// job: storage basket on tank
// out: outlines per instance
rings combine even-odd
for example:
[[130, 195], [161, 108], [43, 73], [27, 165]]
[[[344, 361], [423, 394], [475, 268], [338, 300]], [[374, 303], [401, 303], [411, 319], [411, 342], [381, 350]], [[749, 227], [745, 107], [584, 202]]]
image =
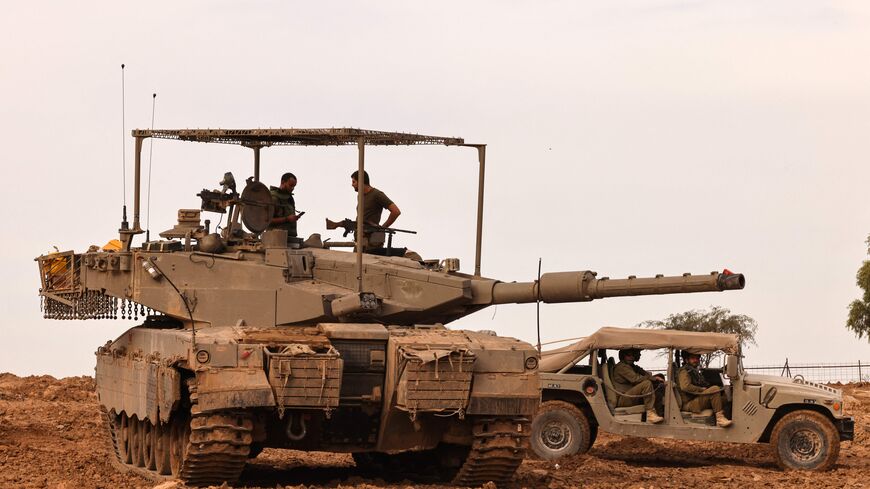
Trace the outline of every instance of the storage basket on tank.
[[343, 362], [336, 350], [332, 348], [324, 352], [317, 352], [307, 345], [294, 344], [283, 347], [279, 352], [266, 351], [269, 381], [275, 393], [276, 401], [282, 414], [285, 408], [319, 408], [329, 410], [338, 407], [341, 384], [341, 378]]
[[462, 418], [468, 405], [475, 355], [470, 350], [462, 348], [442, 349], [413, 349], [405, 347], [400, 349], [401, 364], [399, 368], [400, 374], [397, 390], [397, 407], [409, 412], [414, 418], [419, 412], [456, 413]]

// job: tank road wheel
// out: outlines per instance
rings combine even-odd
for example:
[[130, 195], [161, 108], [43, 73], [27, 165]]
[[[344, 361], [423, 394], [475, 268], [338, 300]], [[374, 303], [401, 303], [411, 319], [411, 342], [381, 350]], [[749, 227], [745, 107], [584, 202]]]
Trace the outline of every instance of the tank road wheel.
[[149, 470], [154, 470], [155, 468], [154, 443], [155, 439], [156, 430], [150, 421], [146, 419], [140, 422], [140, 435], [143, 454], [143, 463], [145, 468]]
[[188, 418], [184, 416], [173, 416], [170, 421], [169, 430], [169, 455], [171, 475], [177, 477], [180, 475], [184, 459], [185, 459], [188, 447], [188, 442], [190, 434], [190, 427]]
[[117, 438], [117, 449], [119, 458], [122, 464], [128, 464], [132, 463], [131, 449], [130, 444], [130, 419], [126, 413], [122, 413], [117, 419], [118, 419], [117, 427], [115, 431]]
[[566, 456], [587, 452], [591, 446], [592, 440], [591, 427], [588, 419], [583, 411], [568, 402], [560, 401], [547, 401], [541, 405], [532, 423], [531, 448], [538, 457], [545, 460], [554, 460]]
[[141, 423], [138, 419], [138, 417], [134, 415], [130, 420], [128, 434], [130, 442], [130, 449], [132, 460], [132, 465], [136, 467], [144, 467], [142, 439], [140, 435]]
[[831, 421], [824, 415], [813, 411], [801, 410], [787, 414], [777, 422], [772, 432], [770, 443], [774, 450], [775, 457], [779, 466], [784, 469], [820, 471], [831, 469], [837, 460], [840, 447], [839, 434]]
[[161, 475], [171, 475], [170, 452], [170, 425], [158, 422], [158, 424], [155, 428], [154, 433], [154, 447], [155, 471]]

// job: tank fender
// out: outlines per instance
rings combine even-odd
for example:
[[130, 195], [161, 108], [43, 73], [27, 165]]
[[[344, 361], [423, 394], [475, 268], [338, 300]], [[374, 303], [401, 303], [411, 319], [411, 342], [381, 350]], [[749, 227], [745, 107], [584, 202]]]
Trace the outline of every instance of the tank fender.
[[171, 413], [181, 399], [180, 372], [174, 368], [138, 359], [132, 359], [126, 356], [115, 356], [111, 354], [97, 354], [96, 379], [98, 400], [106, 409], [117, 413], [126, 412], [129, 417], [135, 415], [139, 420], [148, 419], [154, 422], [159, 418], [167, 423]]
[[261, 368], [209, 368], [196, 371], [197, 389], [197, 403], [200, 411], [204, 412], [231, 408], [274, 407], [276, 403], [272, 388], [268, 381], [265, 371]]
[[537, 372], [533, 371], [528, 373], [519, 374], [515, 373], [475, 373], [468, 410], [468, 414], [479, 415], [499, 415], [532, 416], [536, 411], [540, 403], [541, 395], [541, 386]]

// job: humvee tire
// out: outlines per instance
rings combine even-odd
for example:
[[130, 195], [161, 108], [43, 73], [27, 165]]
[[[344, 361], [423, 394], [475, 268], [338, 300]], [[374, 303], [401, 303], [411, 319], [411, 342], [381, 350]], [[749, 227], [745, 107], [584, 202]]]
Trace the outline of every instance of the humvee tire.
[[840, 447], [839, 434], [831, 421], [825, 415], [804, 409], [787, 414], [778, 421], [772, 432], [770, 443], [774, 450], [774, 455], [779, 466], [784, 469], [800, 470], [823, 471], [831, 469], [837, 460]]
[[531, 448], [538, 457], [545, 460], [554, 460], [566, 456], [587, 452], [591, 446], [593, 440], [589, 421], [584, 412], [569, 402], [554, 400], [544, 402], [539, 409], [532, 423], [531, 442]]

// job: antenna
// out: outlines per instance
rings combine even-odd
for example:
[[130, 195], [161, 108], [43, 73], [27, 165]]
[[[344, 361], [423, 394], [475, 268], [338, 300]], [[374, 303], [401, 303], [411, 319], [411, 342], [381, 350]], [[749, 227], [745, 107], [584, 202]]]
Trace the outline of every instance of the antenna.
[[537, 316], [537, 350], [540, 355], [542, 348], [541, 342], [540, 325], [540, 314], [541, 292], [540, 288], [541, 270], [541, 266], [542, 260], [539, 256], [538, 270], [537, 277], [537, 296], [536, 300]]
[[[147, 195], [146, 214], [146, 242], [150, 242], [150, 201], [151, 179], [152, 160], [153, 152], [153, 145], [154, 137], [149, 138], [149, 152], [148, 175]], [[151, 127], [152, 133], [154, 128], [156, 101], [157, 94], [153, 92], [152, 99], [152, 110]]]
[[122, 100], [122, 193], [123, 197], [122, 206], [122, 216], [121, 229], [125, 230], [129, 229], [127, 218], [126, 197], [126, 154], [125, 143], [126, 139], [125, 120], [125, 79], [124, 74], [125, 64], [121, 63], [121, 78]]

